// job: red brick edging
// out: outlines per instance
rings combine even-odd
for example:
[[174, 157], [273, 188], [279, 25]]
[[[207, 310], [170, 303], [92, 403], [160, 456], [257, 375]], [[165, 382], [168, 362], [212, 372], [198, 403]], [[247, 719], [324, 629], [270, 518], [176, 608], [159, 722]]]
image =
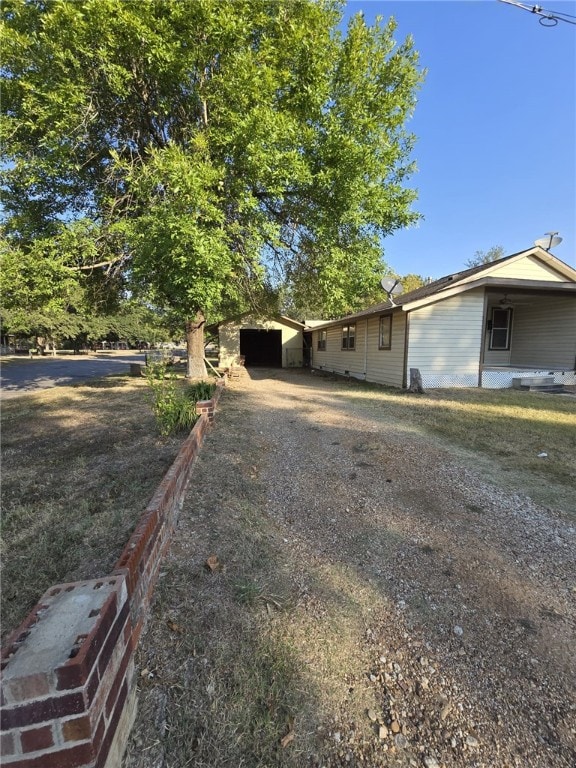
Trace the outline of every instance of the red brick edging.
[[213, 399], [197, 403], [198, 420], [156, 491], [122, 553], [111, 575], [99, 579], [56, 585], [49, 589], [24, 621], [7, 639], [1, 653], [2, 687], [0, 702], [2, 765], [12, 768], [112, 768], [119, 764], [135, 714], [134, 654], [146, 620], [162, 558], [167, 550], [192, 469], [206, 433], [213, 421], [215, 408], [225, 384], [225, 378], [217, 382]]

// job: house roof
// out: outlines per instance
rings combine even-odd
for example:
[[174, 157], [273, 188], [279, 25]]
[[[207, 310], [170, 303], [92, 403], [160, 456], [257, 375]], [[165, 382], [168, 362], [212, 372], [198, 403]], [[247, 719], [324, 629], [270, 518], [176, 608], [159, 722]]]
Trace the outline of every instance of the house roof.
[[[567, 283], [576, 283], [576, 270], [563, 262], [539, 246], [510, 255], [494, 261], [444, 276], [412, 291], [396, 296], [393, 301], [387, 300], [360, 311], [337, 320], [326, 321], [322, 327], [328, 326], [400, 308], [405, 311], [437, 301], [454, 293], [485, 285], [495, 284], [509, 288], [513, 287], [540, 288], [542, 282], [509, 278], [495, 278], [494, 273], [500, 265], [529, 256], [536, 256], [565, 277]], [[566, 284], [547, 282], [547, 286], [566, 290]]]
[[[241, 323], [244, 318], [257, 318], [257, 315], [253, 312], [246, 312], [239, 315], [234, 316], [213, 324], [207, 326], [207, 330], [211, 332], [215, 332], [223, 325], [230, 323]], [[273, 315], [273, 316], [261, 319], [272, 320], [287, 325], [295, 327], [297, 329], [302, 330], [306, 328], [305, 324], [283, 315]]]

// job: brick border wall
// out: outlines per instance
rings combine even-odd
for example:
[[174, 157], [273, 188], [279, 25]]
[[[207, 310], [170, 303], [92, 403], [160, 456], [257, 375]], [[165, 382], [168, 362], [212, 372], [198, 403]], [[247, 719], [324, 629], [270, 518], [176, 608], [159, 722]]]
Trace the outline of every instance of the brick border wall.
[[152, 498], [110, 575], [103, 578], [53, 586], [47, 591], [24, 621], [7, 639], [1, 653], [2, 689], [0, 696], [0, 753], [3, 765], [12, 768], [113, 768], [119, 764], [135, 714], [134, 656], [147, 616], [162, 558], [168, 548], [194, 464], [206, 433], [213, 422], [216, 405], [227, 380], [219, 379], [212, 400], [197, 403], [199, 418]]

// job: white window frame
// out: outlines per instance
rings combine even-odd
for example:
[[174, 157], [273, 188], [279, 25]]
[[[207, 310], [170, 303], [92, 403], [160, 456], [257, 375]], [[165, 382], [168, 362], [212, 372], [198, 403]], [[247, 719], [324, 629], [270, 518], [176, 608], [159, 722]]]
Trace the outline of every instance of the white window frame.
[[[491, 314], [489, 349], [496, 351], [506, 351], [510, 350], [512, 323], [512, 308], [496, 307], [492, 307]], [[505, 344], [499, 343], [495, 344], [495, 332], [501, 332], [505, 330]], [[503, 325], [501, 319], [496, 320], [496, 313], [501, 313], [506, 316], [506, 323]]]

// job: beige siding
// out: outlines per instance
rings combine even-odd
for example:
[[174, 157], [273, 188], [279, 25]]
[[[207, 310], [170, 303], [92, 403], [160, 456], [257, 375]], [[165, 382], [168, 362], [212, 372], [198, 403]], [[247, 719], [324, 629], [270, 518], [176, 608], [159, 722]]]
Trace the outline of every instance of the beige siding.
[[368, 339], [367, 380], [373, 382], [391, 386], [402, 387], [404, 383], [403, 378], [405, 346], [406, 312], [395, 312], [392, 316], [392, 329], [391, 348], [387, 350], [378, 350], [379, 332], [379, 317], [370, 318], [368, 325]]
[[[393, 313], [391, 350], [378, 350], [379, 315], [356, 320], [356, 347], [355, 351], [341, 350], [342, 325], [327, 328], [327, 346], [325, 351], [317, 351], [319, 331], [313, 333], [312, 366], [340, 374], [347, 374], [373, 382], [394, 386], [403, 386], [408, 382], [410, 367], [419, 369], [425, 387], [478, 386], [481, 360], [484, 368], [552, 368], [572, 372], [576, 366], [576, 296], [557, 295], [511, 294], [511, 301], [514, 307], [510, 351], [489, 351], [485, 319], [490, 316], [491, 306], [497, 306], [494, 290], [486, 296], [486, 316], [484, 312], [485, 288], [476, 288], [407, 312], [398, 308]], [[518, 279], [565, 282], [565, 278], [535, 258], [525, 257], [512, 265], [509, 275], [493, 270], [500, 277], [510, 276]], [[406, 338], [409, 354], [405, 362]], [[493, 386], [509, 386], [509, 383], [497, 383]]]
[[219, 359], [219, 365], [226, 368], [236, 362], [240, 352], [240, 329], [280, 330], [282, 334], [282, 367], [301, 367], [303, 363], [303, 337], [302, 330], [275, 320], [262, 320], [252, 317], [246, 317], [241, 320], [221, 324], [219, 328], [219, 344], [220, 348]]
[[378, 350], [379, 316], [356, 320], [356, 350], [342, 350], [342, 325], [334, 326], [327, 329], [327, 342], [325, 351], [317, 350], [319, 331], [313, 331], [312, 367], [344, 375], [348, 375], [375, 383], [401, 387], [403, 383], [403, 369], [405, 326], [405, 315], [400, 309], [392, 315], [392, 342], [390, 350]]
[[364, 352], [365, 348], [364, 342], [365, 338], [366, 320], [356, 321], [356, 348], [352, 350], [342, 350], [342, 325], [334, 326], [327, 329], [326, 351], [317, 351], [318, 331], [313, 332], [312, 362], [313, 367], [344, 375], [351, 375], [357, 378], [365, 378], [364, 362], [365, 358]]
[[572, 297], [554, 297], [536, 300], [531, 304], [520, 304], [515, 307], [512, 342], [511, 365], [532, 366], [562, 368], [573, 370], [575, 366], [576, 350], [576, 296]]
[[409, 317], [409, 351], [407, 369], [416, 368], [420, 370], [425, 387], [450, 386], [478, 386], [480, 348], [482, 341], [483, 291], [479, 289], [455, 296], [444, 301], [412, 311]]
[[538, 280], [562, 282], [568, 279], [538, 259], [532, 256], [526, 256], [511, 263], [507, 262], [494, 268], [490, 273], [490, 277], [521, 279], [526, 280]]
[[[507, 366], [511, 364], [511, 350], [489, 350], [490, 338], [490, 334], [486, 332], [485, 337], [484, 365], [491, 366]], [[513, 318], [512, 329], [512, 335], [514, 332], [514, 320]]]

